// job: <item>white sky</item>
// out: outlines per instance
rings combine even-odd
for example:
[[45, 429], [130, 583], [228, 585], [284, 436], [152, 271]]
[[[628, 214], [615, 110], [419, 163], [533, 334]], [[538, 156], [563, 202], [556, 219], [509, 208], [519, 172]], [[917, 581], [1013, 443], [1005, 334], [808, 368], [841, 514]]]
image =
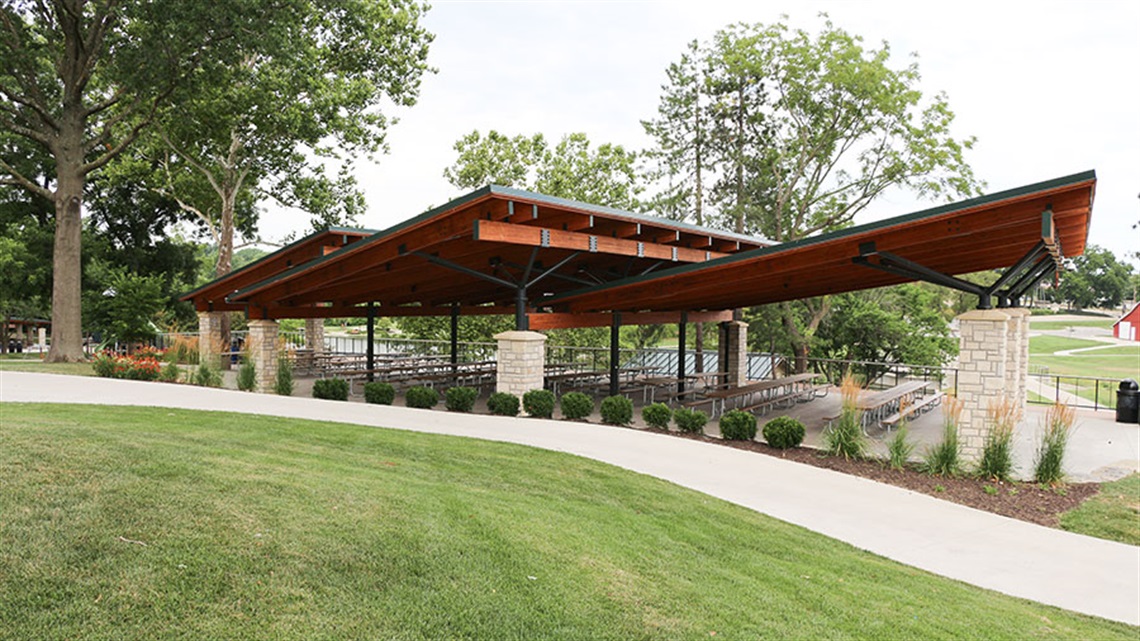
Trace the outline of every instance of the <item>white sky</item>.
[[[715, 31], [733, 22], [776, 22], [786, 13], [790, 23], [816, 33], [822, 22], [817, 13], [827, 12], [835, 24], [877, 46], [886, 39], [900, 68], [917, 52], [924, 95], [945, 91], [956, 114], [956, 136], [977, 136], [977, 146], [966, 156], [989, 193], [1093, 169], [1099, 178], [1089, 241], [1122, 255], [1140, 248], [1140, 231], [1132, 228], [1140, 216], [1140, 3], [1087, 0], [1080, 2], [821, 2], [688, 0], [684, 2], [487, 1], [435, 0], [424, 22], [435, 37], [429, 60], [439, 73], [425, 77], [418, 105], [399, 114], [400, 122], [389, 133], [391, 154], [358, 163], [356, 172], [370, 207], [358, 225], [380, 230], [461, 194], [442, 178], [442, 171], [455, 160], [454, 142], [469, 131], [496, 129], [507, 135], [542, 133], [554, 141], [569, 132], [584, 131], [595, 145], [606, 141], [641, 150], [651, 145], [639, 122], [655, 115], [667, 64], [678, 59], [687, 41], [708, 39]], [[872, 204], [856, 223], [908, 213], [931, 205], [896, 192]], [[308, 216], [273, 210], [262, 217], [261, 230], [267, 240], [307, 230]]]

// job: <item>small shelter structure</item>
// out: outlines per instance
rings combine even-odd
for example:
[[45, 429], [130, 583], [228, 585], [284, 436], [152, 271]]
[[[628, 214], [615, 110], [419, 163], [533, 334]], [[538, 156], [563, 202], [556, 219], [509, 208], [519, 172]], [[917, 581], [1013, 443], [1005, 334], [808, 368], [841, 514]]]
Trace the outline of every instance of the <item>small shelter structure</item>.
[[1113, 324], [1113, 336], [1119, 339], [1140, 342], [1140, 302], [1137, 302]]

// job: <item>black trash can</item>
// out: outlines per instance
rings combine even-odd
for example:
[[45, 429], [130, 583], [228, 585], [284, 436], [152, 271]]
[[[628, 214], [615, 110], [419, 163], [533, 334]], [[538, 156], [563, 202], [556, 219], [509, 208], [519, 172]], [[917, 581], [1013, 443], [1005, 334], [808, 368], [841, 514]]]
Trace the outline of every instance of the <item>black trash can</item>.
[[1116, 422], [1121, 423], [1136, 423], [1140, 422], [1140, 385], [1134, 380], [1130, 379], [1126, 379], [1120, 382], [1117, 393], [1116, 416]]

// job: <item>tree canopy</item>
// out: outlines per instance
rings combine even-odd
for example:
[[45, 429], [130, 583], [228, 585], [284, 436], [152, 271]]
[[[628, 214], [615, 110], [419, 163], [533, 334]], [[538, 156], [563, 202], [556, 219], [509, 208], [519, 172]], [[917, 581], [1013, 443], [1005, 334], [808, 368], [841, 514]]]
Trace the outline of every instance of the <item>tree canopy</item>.
[[639, 209], [638, 195], [642, 190], [637, 164], [638, 154], [619, 145], [604, 143], [594, 148], [585, 133], [566, 134], [552, 149], [543, 134], [507, 136], [491, 129], [485, 136], [476, 130], [457, 141], [454, 146], [458, 156], [454, 164], [444, 170], [444, 177], [455, 187], [468, 190], [493, 184], [537, 191], [544, 194], [627, 210]]
[[[690, 44], [677, 63], [670, 66], [656, 118], [644, 123], [656, 146], [647, 153], [659, 163], [657, 202], [664, 203], [671, 215], [786, 242], [850, 225], [854, 217], [888, 189], [905, 188], [927, 197], [962, 197], [978, 194], [980, 186], [964, 157], [974, 140], [952, 135], [954, 117], [944, 93], [924, 99], [916, 61], [900, 68], [893, 63], [889, 46], [867, 47], [862, 40], [826, 20], [816, 35], [781, 24], [738, 24], [719, 31], [707, 42]], [[813, 334], [830, 309], [826, 298], [780, 305], [784, 329], [791, 335], [793, 351], [803, 357]]]

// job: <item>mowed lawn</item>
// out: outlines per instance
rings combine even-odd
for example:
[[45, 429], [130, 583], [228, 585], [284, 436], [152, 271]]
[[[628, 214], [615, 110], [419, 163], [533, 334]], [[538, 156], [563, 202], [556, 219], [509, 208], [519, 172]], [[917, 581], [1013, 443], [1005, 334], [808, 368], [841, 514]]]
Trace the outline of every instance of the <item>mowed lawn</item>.
[[337, 424], [166, 409], [2, 404], [0, 416], [0, 639], [709, 639], [1041, 639], [1136, 639], [1140, 630], [989, 592], [903, 566], [813, 533], [661, 481], [584, 459], [519, 446]]

